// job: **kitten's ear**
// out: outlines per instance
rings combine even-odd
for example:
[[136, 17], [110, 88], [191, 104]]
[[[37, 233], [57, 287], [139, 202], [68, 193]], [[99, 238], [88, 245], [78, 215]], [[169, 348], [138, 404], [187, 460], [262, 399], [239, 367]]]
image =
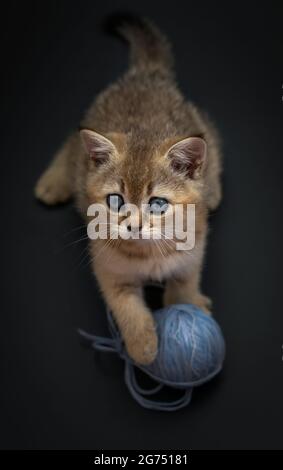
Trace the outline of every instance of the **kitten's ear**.
[[85, 129], [80, 130], [80, 135], [85, 149], [91, 159], [98, 165], [100, 165], [107, 162], [114, 153], [115, 151], [115, 147], [112, 142], [105, 137], [91, 130]]
[[198, 137], [189, 137], [178, 142], [171, 147], [168, 152], [168, 156], [172, 169], [177, 172], [183, 174], [192, 179], [196, 179], [200, 177], [202, 173], [206, 159], [207, 147], [206, 142], [202, 138]]

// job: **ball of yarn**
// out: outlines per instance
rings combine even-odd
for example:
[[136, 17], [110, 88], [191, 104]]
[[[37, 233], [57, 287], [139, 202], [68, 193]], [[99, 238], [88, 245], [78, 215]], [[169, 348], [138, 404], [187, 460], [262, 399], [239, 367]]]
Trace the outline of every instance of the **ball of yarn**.
[[[79, 330], [80, 336], [96, 350], [118, 353], [125, 362], [125, 380], [129, 391], [135, 400], [142, 406], [149, 409], [167, 411], [173, 411], [183, 408], [190, 403], [194, 386], [200, 385], [212, 378], [221, 370], [225, 354], [225, 345], [223, 335], [216, 321], [196, 306], [191, 304], [177, 304], [158, 310], [153, 313], [159, 340], [157, 357], [151, 364], [144, 366], [137, 364], [129, 357], [123, 344], [122, 338], [109, 310], [107, 312], [109, 328], [112, 337], [101, 337]], [[164, 385], [184, 389], [182, 396], [174, 401], [161, 401], [150, 398], [159, 393]], [[156, 381], [157, 385], [150, 389], [144, 389], [138, 384], [135, 373], [135, 365]]]
[[178, 304], [163, 308], [154, 312], [154, 316], [159, 340], [159, 344], [157, 356], [153, 363], [149, 365], [139, 367], [156, 380], [168, 385], [175, 387], [186, 388], [189, 386], [199, 385], [209, 380], [221, 370], [225, 354], [225, 345], [223, 336], [220, 328], [214, 319], [196, 306], [191, 304]]

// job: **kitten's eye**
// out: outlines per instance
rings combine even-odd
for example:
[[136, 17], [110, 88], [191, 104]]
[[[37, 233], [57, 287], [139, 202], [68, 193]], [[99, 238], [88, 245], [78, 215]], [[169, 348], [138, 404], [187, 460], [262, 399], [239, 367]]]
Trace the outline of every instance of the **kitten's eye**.
[[124, 200], [122, 196], [118, 194], [109, 194], [106, 199], [108, 207], [114, 212], [119, 212], [119, 211], [121, 207], [124, 203]]
[[151, 213], [158, 215], [164, 214], [168, 208], [169, 203], [168, 202], [165, 198], [153, 197], [149, 200], [150, 212]]

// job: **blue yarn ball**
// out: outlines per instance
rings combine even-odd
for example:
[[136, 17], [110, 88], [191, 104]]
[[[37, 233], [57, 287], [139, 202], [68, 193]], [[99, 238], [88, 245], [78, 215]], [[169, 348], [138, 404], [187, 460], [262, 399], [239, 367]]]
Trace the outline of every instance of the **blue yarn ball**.
[[[79, 329], [80, 335], [96, 350], [111, 352], [117, 352], [125, 361], [125, 380], [132, 397], [144, 408], [166, 411], [174, 411], [188, 405], [192, 396], [193, 387], [204, 383], [212, 378], [221, 370], [225, 354], [225, 345], [223, 336], [219, 326], [214, 319], [206, 314], [196, 306], [191, 304], [178, 304], [155, 311], [154, 315], [159, 342], [157, 357], [150, 365], [144, 366], [134, 363], [127, 353], [117, 326], [113, 320], [111, 313], [107, 311], [109, 326], [112, 338], [92, 335]], [[161, 390], [164, 384], [172, 387], [185, 389], [182, 396], [175, 400], [167, 402], [155, 400], [150, 398]], [[150, 390], [141, 388], [136, 379], [134, 366], [138, 367], [158, 382], [157, 386]]]
[[225, 342], [220, 328], [214, 319], [196, 306], [191, 304], [174, 305], [155, 311], [154, 314], [159, 342], [157, 357], [150, 365], [139, 367], [145, 372], [155, 379], [163, 383], [174, 387], [185, 388], [192, 386], [200, 385], [213, 377], [221, 370], [225, 354]]

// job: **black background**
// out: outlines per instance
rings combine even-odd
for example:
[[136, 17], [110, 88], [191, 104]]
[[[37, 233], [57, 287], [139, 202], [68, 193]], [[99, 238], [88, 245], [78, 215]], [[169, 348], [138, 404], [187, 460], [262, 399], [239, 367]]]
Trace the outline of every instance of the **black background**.
[[[0, 445], [2, 449], [227, 449], [283, 448], [282, 428], [283, 408], [283, 321], [280, 259], [282, 238], [282, 81], [282, 10], [277, 2], [228, 2], [225, 6], [211, 2], [176, 2], [52, 1], [44, 2], [10, 2], [1, 13], [1, 187], [1, 350], [1, 382]], [[204, 289], [213, 298], [215, 316], [223, 328], [227, 344], [227, 358], [223, 373], [212, 382], [195, 391], [191, 405], [184, 410], [171, 414], [150, 411], [140, 408], [129, 395], [124, 383], [121, 362], [113, 357], [95, 356], [79, 344], [76, 327], [106, 333], [104, 306], [86, 259], [82, 261], [86, 241], [70, 244], [83, 236], [83, 232], [71, 230], [83, 224], [71, 205], [52, 209], [45, 208], [33, 198], [33, 186], [53, 154], [71, 129], [75, 128], [92, 98], [126, 69], [127, 51], [124, 45], [102, 34], [99, 25], [104, 16], [117, 8], [135, 11], [151, 17], [168, 34], [174, 46], [178, 79], [183, 92], [198, 105], [208, 110], [220, 129], [223, 140], [225, 160], [223, 205], [211, 218], [211, 230], [204, 273]]]

